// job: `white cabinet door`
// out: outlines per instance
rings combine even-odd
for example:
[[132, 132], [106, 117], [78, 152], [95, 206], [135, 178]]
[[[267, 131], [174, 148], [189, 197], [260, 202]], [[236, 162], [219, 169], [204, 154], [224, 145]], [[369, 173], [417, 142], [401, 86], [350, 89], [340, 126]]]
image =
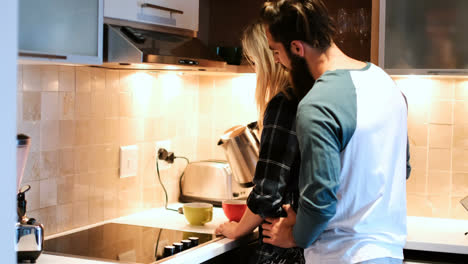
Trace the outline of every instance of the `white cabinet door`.
[[21, 59], [29, 59], [82, 64], [93, 64], [98, 65], [102, 64], [103, 44], [103, 0], [43, 0], [39, 1], [35, 0], [22, 0], [17, 2], [19, 3], [19, 14], [18, 45]]
[[154, 24], [197, 31], [198, 32], [199, 0], [104, 0], [104, 17], [127, 20], [132, 21], [150, 24]]

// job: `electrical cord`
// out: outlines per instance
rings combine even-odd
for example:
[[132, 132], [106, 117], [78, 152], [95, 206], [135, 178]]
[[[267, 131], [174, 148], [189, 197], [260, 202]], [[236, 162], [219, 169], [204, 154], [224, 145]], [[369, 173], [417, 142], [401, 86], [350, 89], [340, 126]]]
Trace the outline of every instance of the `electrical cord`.
[[[168, 196], [167, 191], [161, 179], [159, 168], [159, 165], [158, 158], [156, 158], [156, 168], [159, 182], [164, 192], [165, 196], [165, 202], [164, 206], [166, 210], [168, 210], [178, 212], [178, 210], [166, 207], [168, 206]], [[181, 182], [184, 173], [183, 171], [181, 175], [179, 178], [179, 188], [180, 192], [182, 191]], [[188, 165], [190, 163], [188, 158], [184, 157], [175, 157], [173, 158], [178, 158], [185, 159], [187, 162]]]

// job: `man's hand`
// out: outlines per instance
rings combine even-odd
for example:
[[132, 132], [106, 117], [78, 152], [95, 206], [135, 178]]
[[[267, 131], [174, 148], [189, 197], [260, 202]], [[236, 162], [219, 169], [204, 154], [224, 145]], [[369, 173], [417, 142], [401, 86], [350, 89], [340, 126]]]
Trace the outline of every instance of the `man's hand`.
[[237, 233], [236, 235], [236, 230], [237, 226], [239, 223], [233, 221], [231, 222], [226, 222], [222, 224], [216, 228], [215, 233], [217, 235], [223, 235], [228, 238], [233, 239], [239, 238], [238, 237]]
[[296, 214], [290, 205], [283, 205], [283, 209], [287, 212], [287, 218], [266, 218], [265, 220], [271, 224], [266, 223], [262, 224], [263, 232], [263, 242], [266, 243], [283, 248], [289, 248], [296, 247], [292, 231], [293, 231], [293, 227], [296, 221]]

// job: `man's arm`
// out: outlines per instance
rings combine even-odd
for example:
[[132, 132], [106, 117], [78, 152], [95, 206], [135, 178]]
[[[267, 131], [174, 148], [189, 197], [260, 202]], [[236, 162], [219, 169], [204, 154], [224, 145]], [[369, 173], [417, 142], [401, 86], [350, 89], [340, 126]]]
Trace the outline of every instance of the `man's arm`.
[[340, 181], [340, 171], [341, 167], [340, 152], [343, 144], [340, 136], [342, 129], [338, 123], [335, 115], [328, 107], [313, 105], [304, 105], [297, 114], [297, 130], [301, 154], [300, 185], [300, 192], [299, 207], [293, 232], [294, 240], [298, 246], [305, 248], [312, 244], [323, 231], [326, 227], [330, 219], [335, 215], [337, 199], [336, 194]]

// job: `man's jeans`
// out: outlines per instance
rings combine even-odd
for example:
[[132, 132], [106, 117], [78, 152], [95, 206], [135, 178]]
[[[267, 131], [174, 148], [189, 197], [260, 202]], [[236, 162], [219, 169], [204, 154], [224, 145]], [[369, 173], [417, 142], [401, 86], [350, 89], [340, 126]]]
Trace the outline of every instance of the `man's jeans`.
[[380, 258], [378, 259], [374, 259], [362, 262], [357, 263], [359, 264], [401, 264], [404, 262], [400, 259], [390, 258]]

